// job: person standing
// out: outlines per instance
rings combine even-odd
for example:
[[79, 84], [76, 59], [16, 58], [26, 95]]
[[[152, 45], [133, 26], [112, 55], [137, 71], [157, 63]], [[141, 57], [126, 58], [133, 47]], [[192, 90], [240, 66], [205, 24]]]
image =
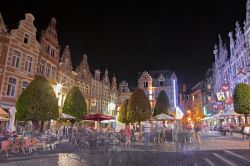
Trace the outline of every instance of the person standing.
[[130, 148], [131, 142], [131, 131], [129, 127], [124, 131], [125, 139], [125, 148]]
[[147, 121], [146, 121], [143, 126], [144, 141], [144, 145], [148, 146], [149, 144], [149, 139], [151, 126], [149, 122]]
[[201, 146], [201, 137], [200, 139], [201, 125], [199, 123], [195, 123], [194, 129], [195, 131], [195, 138], [198, 144], [199, 150]]
[[157, 121], [156, 126], [155, 133], [156, 139], [156, 143], [158, 146], [161, 142], [161, 125], [159, 121]]

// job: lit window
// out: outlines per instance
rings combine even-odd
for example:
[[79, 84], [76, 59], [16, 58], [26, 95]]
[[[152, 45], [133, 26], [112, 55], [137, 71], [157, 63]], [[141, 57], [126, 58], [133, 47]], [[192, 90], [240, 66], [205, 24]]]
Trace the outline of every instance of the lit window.
[[25, 81], [23, 81], [22, 84], [22, 91], [26, 89], [28, 87], [29, 83]]
[[28, 44], [29, 40], [29, 35], [25, 34], [24, 39], [24, 43], [27, 44]]
[[28, 56], [27, 56], [25, 64], [25, 71], [30, 72], [31, 72], [32, 66], [32, 57]]
[[7, 91], [7, 95], [10, 96], [15, 96], [15, 90], [16, 84], [16, 80], [17, 79], [13, 78], [10, 77], [9, 79]]
[[45, 69], [46, 61], [42, 59], [41, 58], [40, 65], [40, 72], [43, 76], [45, 72]]
[[14, 50], [14, 53], [12, 59], [12, 66], [16, 67], [17, 69], [19, 67], [20, 57], [20, 53], [19, 52]]

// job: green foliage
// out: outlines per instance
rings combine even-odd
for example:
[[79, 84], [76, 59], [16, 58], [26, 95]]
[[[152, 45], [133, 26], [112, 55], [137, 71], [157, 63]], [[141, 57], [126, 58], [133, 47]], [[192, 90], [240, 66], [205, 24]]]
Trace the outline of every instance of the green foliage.
[[158, 97], [155, 107], [153, 116], [156, 116], [162, 113], [167, 114], [168, 114], [168, 112], [169, 106], [170, 106], [168, 97], [165, 91], [161, 91]]
[[58, 101], [55, 94], [53, 89], [48, 80], [44, 77], [40, 76], [36, 76], [35, 78], [29, 85], [21, 94], [18, 99], [16, 105], [17, 112], [16, 115], [16, 119], [22, 121], [32, 120], [33, 121], [39, 121], [39, 120], [43, 121], [58, 118], [59, 114], [58, 103]]
[[245, 114], [245, 115], [250, 113], [250, 87], [246, 84], [241, 83], [241, 84], [236, 85], [234, 92], [233, 98], [234, 100], [234, 108], [235, 112], [239, 113], [240, 114]]
[[147, 97], [142, 89], [137, 89], [136, 91], [132, 93], [131, 97], [128, 104], [128, 110], [127, 115], [128, 121], [132, 123], [144, 121], [149, 120], [151, 117], [151, 108], [150, 103]]
[[71, 88], [66, 97], [66, 99], [64, 103], [63, 109], [63, 113], [65, 113], [75, 117], [77, 120], [81, 120], [82, 116], [86, 115], [87, 113], [87, 108], [86, 103], [84, 97], [80, 91], [78, 87], [74, 87], [72, 88]]
[[119, 111], [119, 113], [118, 120], [122, 123], [129, 124], [129, 121], [127, 117], [128, 107], [129, 100], [127, 98], [123, 103]]

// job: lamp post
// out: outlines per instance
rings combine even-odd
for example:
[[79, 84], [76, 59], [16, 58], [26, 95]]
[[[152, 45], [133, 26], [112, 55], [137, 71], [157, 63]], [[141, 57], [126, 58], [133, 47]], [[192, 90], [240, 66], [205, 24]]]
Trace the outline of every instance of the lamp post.
[[53, 86], [54, 90], [55, 93], [57, 98], [58, 98], [58, 103], [59, 109], [62, 105], [62, 92], [63, 84], [61, 83], [57, 83], [57, 84]]

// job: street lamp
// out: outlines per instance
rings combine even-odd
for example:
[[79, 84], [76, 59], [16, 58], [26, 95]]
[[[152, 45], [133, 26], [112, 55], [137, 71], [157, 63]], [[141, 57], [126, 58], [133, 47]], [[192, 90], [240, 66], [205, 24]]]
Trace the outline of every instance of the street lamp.
[[63, 84], [61, 83], [57, 83], [57, 84], [53, 86], [54, 90], [55, 93], [57, 98], [58, 98], [58, 106], [61, 107], [62, 105], [62, 92]]

